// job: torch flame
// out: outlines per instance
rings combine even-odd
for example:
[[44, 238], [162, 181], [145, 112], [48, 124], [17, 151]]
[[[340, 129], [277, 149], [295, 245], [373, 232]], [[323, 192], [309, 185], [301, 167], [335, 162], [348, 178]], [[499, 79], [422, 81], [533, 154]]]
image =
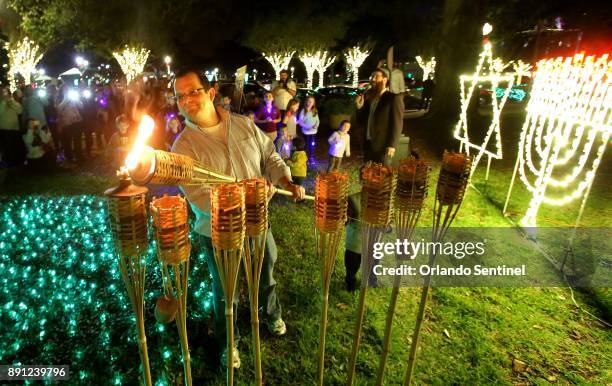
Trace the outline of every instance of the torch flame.
[[145, 144], [149, 137], [152, 135], [155, 123], [151, 117], [147, 115], [143, 115], [138, 130], [138, 134], [132, 149], [126, 158], [125, 165], [130, 169], [134, 169], [137, 165], [140, 157], [145, 147]]

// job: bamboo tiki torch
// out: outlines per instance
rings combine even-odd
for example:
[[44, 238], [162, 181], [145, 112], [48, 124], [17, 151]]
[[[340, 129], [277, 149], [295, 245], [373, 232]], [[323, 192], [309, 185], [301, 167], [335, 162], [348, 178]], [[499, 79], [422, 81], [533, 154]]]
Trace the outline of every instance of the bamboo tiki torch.
[[124, 282], [137, 323], [139, 351], [143, 370], [144, 383], [148, 386], [152, 385], [144, 322], [144, 299], [146, 264], [146, 256], [148, 248], [147, 225], [147, 218], [145, 202], [145, 195], [148, 188], [135, 186], [131, 182], [126, 169], [122, 168], [118, 174], [120, 180], [118, 186], [105, 191], [108, 201], [108, 209], [111, 228], [113, 235], [116, 252], [119, 256], [119, 263], [121, 275]]
[[233, 368], [234, 330], [233, 300], [237, 284], [237, 279], [244, 246], [245, 232], [245, 197], [243, 185], [238, 183], [232, 184], [221, 184], [214, 187], [211, 192], [211, 217], [212, 239], [216, 265], [224, 292], [227, 336], [227, 385], [233, 385], [234, 366]]
[[361, 287], [352, 349], [348, 376], [347, 385], [353, 385], [355, 374], [356, 363], [361, 337], [365, 307], [365, 301], [372, 269], [374, 264], [373, 257], [373, 245], [381, 240], [383, 230], [390, 224], [393, 210], [392, 201], [397, 182], [397, 174], [392, 168], [377, 164], [367, 164], [362, 171], [361, 218], [363, 228], [362, 233], [362, 275], [363, 281]]
[[[188, 156], [159, 150], [155, 150], [146, 146], [139, 148], [138, 159], [128, 164], [130, 176], [137, 185], [153, 184], [174, 185], [212, 185], [222, 183], [227, 183], [236, 182], [236, 178], [217, 172], [211, 167], [201, 163]], [[293, 195], [290, 191], [279, 189], [275, 189], [276, 194], [293, 197]], [[305, 195], [305, 200], [314, 200], [313, 196]]]
[[155, 316], [159, 323], [168, 323], [175, 319], [180, 339], [183, 359], [185, 384], [191, 386], [192, 382], [190, 359], [186, 322], [187, 318], [186, 311], [191, 245], [189, 238], [189, 229], [187, 203], [184, 198], [177, 196], [165, 196], [152, 200], [150, 207], [153, 220], [154, 232], [157, 243], [157, 253], [162, 273], [164, 294], [156, 301]]
[[[411, 158], [400, 160], [394, 210], [398, 239], [403, 240], [410, 240], [421, 214], [424, 202], [428, 192], [428, 185], [429, 167], [426, 161]], [[383, 384], [387, 357], [388, 357], [393, 320], [400, 288], [401, 284], [401, 276], [396, 274], [386, 319], [385, 333], [383, 343], [383, 349], [379, 365], [376, 384], [380, 386]], [[396, 255], [396, 260], [398, 266], [403, 256]]]
[[[471, 167], [471, 159], [464, 154], [445, 151], [437, 185], [433, 211], [432, 242], [442, 242], [448, 230], [455, 218], [461, 206], [469, 179]], [[406, 386], [411, 385], [416, 358], [419, 336], [428, 299], [428, 295], [431, 284], [431, 275], [427, 275], [424, 280], [415, 326], [413, 334], [404, 384]], [[428, 265], [433, 266], [437, 255], [431, 252]]]
[[265, 179], [261, 178], [254, 178], [242, 181], [245, 193], [246, 227], [245, 250], [243, 261], [244, 263], [251, 310], [251, 318], [255, 373], [257, 386], [261, 386], [263, 382], [261, 362], [261, 353], [259, 329], [259, 300], [258, 302], [260, 278], [263, 264], [268, 224], [268, 200], [267, 195], [268, 189]]
[[348, 174], [335, 171], [330, 173], [318, 174], [316, 181], [315, 205], [316, 233], [316, 252], [321, 265], [321, 282], [322, 310], [321, 315], [319, 349], [318, 384], [323, 386], [325, 347], [325, 342], [327, 323], [328, 303], [330, 283], [339, 245], [342, 238], [347, 217], [348, 199]]

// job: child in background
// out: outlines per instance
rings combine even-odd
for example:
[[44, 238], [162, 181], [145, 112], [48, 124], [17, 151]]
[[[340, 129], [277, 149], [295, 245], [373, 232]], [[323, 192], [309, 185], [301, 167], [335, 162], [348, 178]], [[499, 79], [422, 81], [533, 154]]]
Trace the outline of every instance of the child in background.
[[232, 101], [230, 96], [223, 96], [221, 100], [221, 105], [226, 111], [231, 112], [233, 111], [232, 105], [231, 103]]
[[352, 124], [347, 120], [343, 120], [340, 125], [337, 131], [336, 131], [329, 137], [328, 141], [330, 145], [329, 150], [329, 161], [328, 172], [339, 169], [343, 156], [350, 157], [350, 136], [348, 133]]
[[165, 136], [165, 145], [168, 151], [171, 151], [173, 143], [182, 131], [181, 123], [178, 117], [175, 116], [166, 121]]
[[297, 132], [297, 112], [299, 108], [299, 100], [295, 99], [291, 99], [287, 106], [286, 113], [282, 121], [280, 131], [280, 136], [277, 142], [277, 150], [283, 159], [285, 160], [291, 157], [291, 144], [294, 137], [295, 139]]
[[128, 154], [132, 146], [133, 137], [129, 132], [129, 120], [125, 114], [120, 114], [115, 120], [116, 131], [110, 138], [106, 151], [106, 155], [113, 167], [118, 168], [123, 165]]
[[27, 152], [27, 164], [29, 169], [33, 171], [50, 171], [55, 167], [56, 155], [53, 146], [52, 137], [47, 126], [41, 129], [40, 121], [31, 118], [26, 121], [27, 131], [23, 136], [23, 140], [26, 146]]
[[292, 158], [285, 163], [290, 167], [293, 183], [298, 185], [302, 185], [306, 177], [307, 173], [307, 165], [308, 157], [305, 151], [305, 143], [304, 139], [300, 137], [293, 138], [293, 143], [294, 151], [291, 157]]

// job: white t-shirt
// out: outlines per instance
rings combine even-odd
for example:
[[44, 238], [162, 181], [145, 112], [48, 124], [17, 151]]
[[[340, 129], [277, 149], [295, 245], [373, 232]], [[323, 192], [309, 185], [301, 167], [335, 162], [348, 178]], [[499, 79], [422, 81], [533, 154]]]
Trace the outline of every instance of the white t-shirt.
[[274, 97], [274, 104], [277, 109], [282, 110], [286, 110], [287, 106], [289, 102], [293, 97], [288, 90], [297, 91], [297, 87], [295, 82], [291, 80], [287, 80], [287, 89], [280, 87], [278, 81], [274, 82], [271, 89], [273, 93]]

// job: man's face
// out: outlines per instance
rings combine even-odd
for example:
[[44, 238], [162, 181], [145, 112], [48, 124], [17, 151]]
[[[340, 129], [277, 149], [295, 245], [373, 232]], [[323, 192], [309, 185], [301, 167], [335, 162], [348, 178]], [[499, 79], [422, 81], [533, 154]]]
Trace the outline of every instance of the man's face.
[[192, 73], [189, 73], [175, 80], [174, 91], [178, 107], [180, 112], [191, 121], [196, 122], [200, 120], [205, 112], [207, 104], [211, 104], [214, 97], [214, 88], [210, 88], [207, 93], [203, 88], [203, 86], [196, 74]]
[[284, 82], [287, 81], [288, 78], [288, 74], [285, 72], [281, 72], [280, 75], [280, 80]]
[[374, 73], [373, 71], [371, 78], [370, 78], [372, 86], [372, 87], [380, 90], [386, 87], [387, 78], [385, 78], [383, 74], [379, 71], [375, 71]]

